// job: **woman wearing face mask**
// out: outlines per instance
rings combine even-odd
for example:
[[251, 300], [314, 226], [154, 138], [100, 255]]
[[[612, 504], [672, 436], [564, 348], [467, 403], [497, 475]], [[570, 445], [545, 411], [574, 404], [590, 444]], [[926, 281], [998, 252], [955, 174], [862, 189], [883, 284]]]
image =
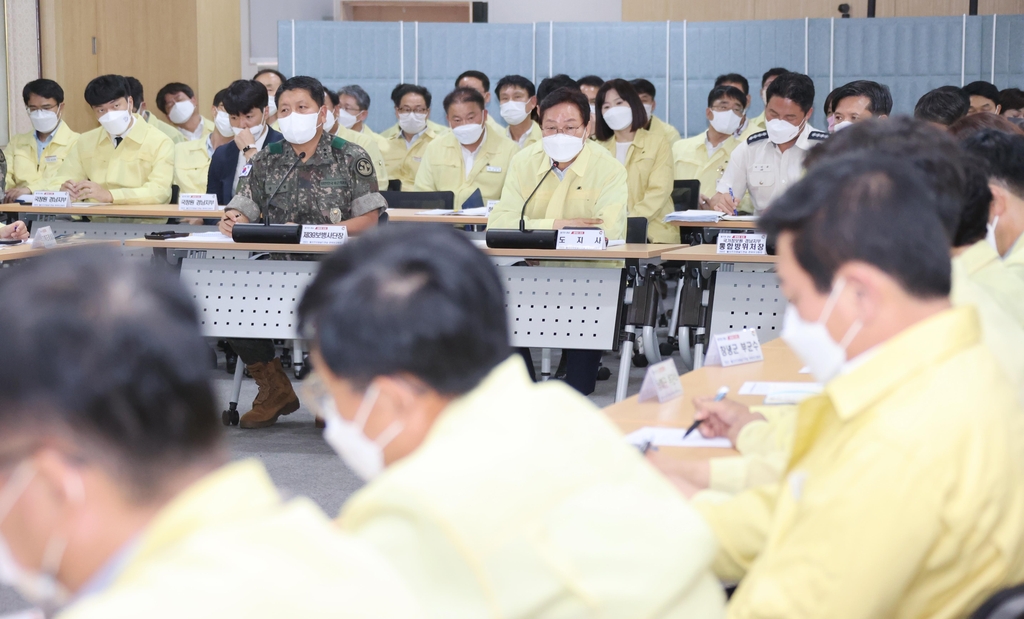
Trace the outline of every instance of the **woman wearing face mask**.
[[23, 90], [23, 99], [34, 130], [12, 136], [6, 150], [7, 162], [5, 202], [12, 202], [19, 197], [29, 195], [36, 191], [48, 189], [61, 165], [79, 138], [79, 134], [71, 130], [62, 119], [64, 107], [64, 91], [57, 82], [47, 79], [40, 79], [27, 83]]
[[643, 127], [647, 124], [647, 116], [641, 100], [629, 82], [621, 79], [613, 79], [604, 83], [598, 91], [596, 100], [597, 114], [597, 140], [627, 169], [629, 194], [628, 215], [632, 217], [645, 217], [648, 221], [648, 239], [655, 243], [679, 243], [679, 231], [664, 222], [664, 217], [672, 211], [673, 165], [670, 145], [663, 136], [654, 134]]

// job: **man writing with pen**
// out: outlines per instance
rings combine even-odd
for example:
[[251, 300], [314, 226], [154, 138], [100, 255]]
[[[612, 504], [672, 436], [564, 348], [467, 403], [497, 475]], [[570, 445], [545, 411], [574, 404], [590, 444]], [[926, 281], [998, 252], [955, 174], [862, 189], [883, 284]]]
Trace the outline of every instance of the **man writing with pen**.
[[[279, 125], [285, 140], [271, 144], [254, 156], [240, 171], [238, 189], [227, 206], [218, 228], [224, 235], [230, 236], [235, 223], [258, 222], [265, 210], [270, 223], [326, 224], [344, 224], [351, 237], [376, 226], [381, 212], [388, 206], [380, 194], [372, 163], [366, 152], [359, 146], [324, 132], [322, 126], [325, 120], [324, 89], [319, 80], [304, 76], [296, 76], [285, 81], [275, 93]], [[260, 428], [272, 425], [279, 417], [299, 409], [299, 401], [277, 357], [272, 340], [256, 339], [231, 339], [230, 345], [247, 367], [260, 389], [252, 408], [240, 418], [240, 428]]]

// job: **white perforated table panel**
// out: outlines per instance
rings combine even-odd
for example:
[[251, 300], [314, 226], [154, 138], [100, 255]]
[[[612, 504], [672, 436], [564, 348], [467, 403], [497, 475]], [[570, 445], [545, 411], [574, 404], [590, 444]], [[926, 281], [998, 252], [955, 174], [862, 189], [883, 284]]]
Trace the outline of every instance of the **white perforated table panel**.
[[181, 280], [195, 301], [202, 331], [205, 336], [222, 338], [227, 337], [279, 339], [297, 339], [297, 307], [304, 291], [311, 282], [319, 266], [317, 262], [279, 261], [263, 260], [183, 259], [181, 265]]
[[763, 343], [778, 337], [781, 331], [784, 312], [787, 302], [781, 291], [777, 274], [768, 272], [732, 272], [719, 270], [716, 274], [710, 329], [711, 335], [736, 331], [747, 328], [754, 328], [758, 330], [759, 340]]
[[617, 342], [622, 270], [613, 268], [559, 267], [525, 267], [503, 266], [498, 269], [505, 290], [511, 345], [515, 347], [536, 347], [605, 350], [615, 350]]

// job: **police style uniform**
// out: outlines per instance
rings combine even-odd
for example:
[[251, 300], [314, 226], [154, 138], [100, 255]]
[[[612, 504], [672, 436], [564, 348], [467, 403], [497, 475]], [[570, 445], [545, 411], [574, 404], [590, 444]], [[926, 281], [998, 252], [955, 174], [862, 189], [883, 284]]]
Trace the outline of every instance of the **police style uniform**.
[[270, 144], [254, 156], [248, 165], [243, 167], [237, 190], [226, 208], [239, 211], [253, 223], [261, 218], [260, 205], [266, 204], [270, 223], [337, 224], [373, 211], [387, 208], [386, 200], [378, 193], [378, 186], [372, 162], [365, 150], [354, 143], [323, 133], [312, 155], [288, 174], [289, 170], [299, 159], [290, 143], [283, 141]]
[[783, 153], [769, 138], [767, 130], [752, 134], [747, 140], [736, 147], [719, 184], [728, 193], [728, 186], [732, 188], [734, 197], [739, 200], [748, 190], [754, 205], [755, 214], [759, 215], [792, 184], [801, 178], [803, 170], [802, 163], [808, 150], [821, 141], [828, 138], [829, 133], [816, 130], [807, 123], [793, 146]]

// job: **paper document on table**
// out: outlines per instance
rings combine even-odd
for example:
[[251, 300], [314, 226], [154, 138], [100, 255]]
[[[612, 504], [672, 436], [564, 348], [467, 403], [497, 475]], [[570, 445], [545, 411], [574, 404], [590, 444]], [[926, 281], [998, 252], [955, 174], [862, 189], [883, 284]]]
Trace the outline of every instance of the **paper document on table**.
[[608, 240], [607, 243], [607, 247], [612, 247], [625, 245], [627, 241], [620, 239], [618, 240]]
[[705, 438], [698, 430], [694, 430], [687, 437], [683, 438], [688, 428], [643, 427], [629, 434], [625, 438], [632, 445], [640, 447], [649, 442], [654, 446], [677, 447], [696, 447], [729, 448], [733, 446], [727, 438]]
[[114, 203], [100, 202], [72, 202], [71, 205], [73, 207], [85, 207], [100, 206], [111, 205]]
[[796, 404], [809, 397], [820, 394], [823, 389], [823, 384], [810, 382], [768, 382], [748, 381], [743, 384], [739, 391], [739, 395], [761, 395], [765, 396], [764, 404]]
[[419, 215], [452, 215], [456, 214], [456, 211], [449, 209], [427, 209], [429, 210], [417, 211], [416, 214]]
[[665, 216], [664, 222], [670, 222], [674, 221], [687, 222], [714, 223], [718, 222], [722, 217], [722, 213], [717, 211], [711, 210], [690, 209], [690, 210], [672, 212]]
[[750, 222], [757, 221], [758, 217], [754, 215], [724, 215], [721, 219], [725, 221]]
[[0, 245], [0, 250], [16, 247], [23, 245], [29, 242], [29, 241], [24, 240], [17, 243], [7, 244]]
[[208, 232], [190, 233], [190, 235], [186, 237], [181, 237], [173, 239], [174, 241], [193, 242], [207, 242], [230, 243], [234, 243], [232, 238], [224, 235], [218, 231], [212, 231]]
[[464, 208], [458, 211], [452, 212], [456, 216], [485, 216], [489, 215], [487, 206], [480, 206], [478, 207], [468, 208]]

